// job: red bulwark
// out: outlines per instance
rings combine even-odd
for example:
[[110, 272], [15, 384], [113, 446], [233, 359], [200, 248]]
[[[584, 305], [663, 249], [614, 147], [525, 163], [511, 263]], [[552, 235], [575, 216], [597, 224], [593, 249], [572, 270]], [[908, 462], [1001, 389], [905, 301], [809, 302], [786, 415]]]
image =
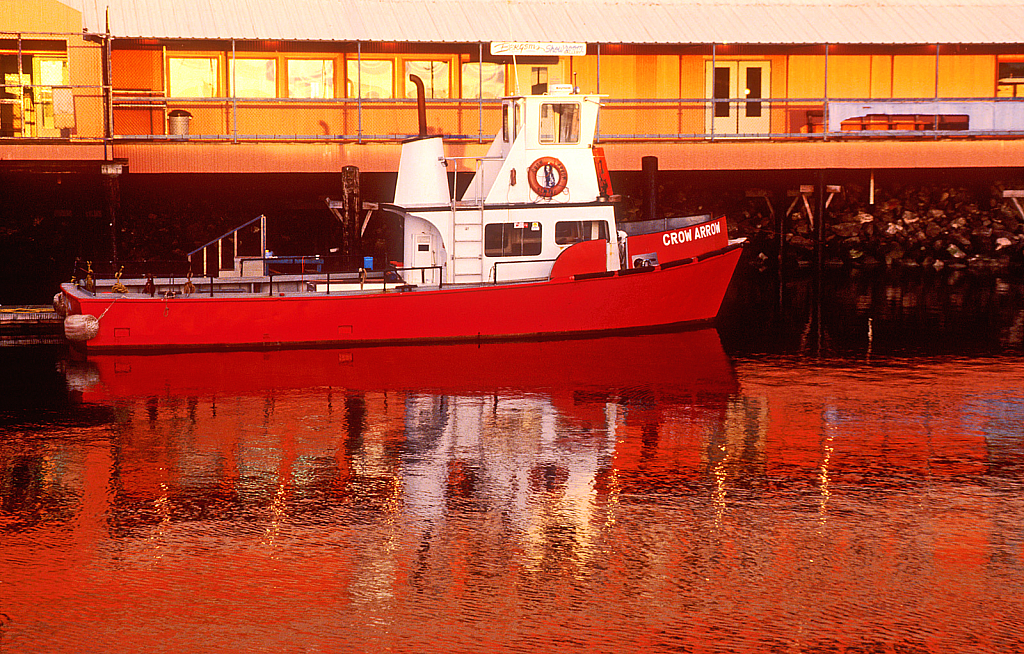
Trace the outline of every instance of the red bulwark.
[[602, 239], [577, 243], [562, 251], [554, 262], [550, 275], [551, 279], [565, 278], [570, 276], [590, 273], [603, 272], [607, 270], [607, 260], [606, 249], [609, 241]]
[[628, 237], [627, 242], [629, 257], [628, 267], [633, 268], [666, 263], [694, 257], [700, 254], [718, 250], [728, 245], [728, 236], [725, 217], [721, 217], [713, 221], [674, 230]]

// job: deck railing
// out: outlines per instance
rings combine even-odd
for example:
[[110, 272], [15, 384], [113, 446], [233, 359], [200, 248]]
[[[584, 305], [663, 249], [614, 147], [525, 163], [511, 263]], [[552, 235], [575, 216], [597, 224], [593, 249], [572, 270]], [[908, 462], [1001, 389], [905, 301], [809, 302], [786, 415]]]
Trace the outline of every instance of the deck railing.
[[[258, 253], [255, 258], [263, 258], [267, 255], [266, 240], [267, 233], [265, 216], [261, 215], [185, 254], [190, 268], [200, 276], [218, 276], [222, 270], [230, 270], [236, 275], [241, 274], [240, 267], [243, 257], [242, 252], [245, 248], [240, 246], [243, 237], [255, 235], [258, 239]], [[252, 249], [252, 243], [247, 243], [250, 249]], [[225, 261], [230, 262], [227, 266]]]

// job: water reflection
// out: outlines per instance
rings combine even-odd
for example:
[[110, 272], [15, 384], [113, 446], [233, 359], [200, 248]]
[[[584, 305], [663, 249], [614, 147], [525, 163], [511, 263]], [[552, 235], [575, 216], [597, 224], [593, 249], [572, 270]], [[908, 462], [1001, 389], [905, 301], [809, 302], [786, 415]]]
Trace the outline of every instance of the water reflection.
[[271, 511], [286, 505], [289, 516], [300, 517], [341, 504], [377, 513], [399, 505], [406, 526], [430, 532], [452, 508], [499, 513], [508, 526], [530, 536], [542, 535], [544, 520], [588, 530], [596, 481], [608, 477], [618, 443], [637, 442], [636, 463], [657, 461], [662, 429], [669, 418], [687, 417], [686, 426], [665, 437], [693, 446], [721, 427], [729, 396], [737, 389], [734, 374], [714, 331], [641, 337], [533, 343], [174, 355], [97, 357], [68, 366], [69, 386], [82, 388], [82, 403], [114, 407], [115, 524], [125, 530], [164, 519], [154, 503], [163, 501], [177, 518], [202, 518], [207, 504], [228, 503], [233, 511]]
[[1024, 353], [1024, 287], [1019, 276], [1006, 276], [961, 270], [903, 269], [833, 271], [820, 277], [792, 274], [781, 281], [755, 276], [738, 276], [724, 305], [721, 328], [728, 352], [783, 353], [830, 357], [977, 355]]
[[47, 363], [40, 385], [62, 379], [64, 394], [5, 404], [0, 434], [0, 614], [3, 651], [209, 651], [387, 651], [576, 650], [998, 652], [1021, 646], [1024, 582], [1023, 502], [1024, 367], [1019, 358], [803, 359], [786, 356], [726, 356], [715, 330], [542, 343], [105, 357]]

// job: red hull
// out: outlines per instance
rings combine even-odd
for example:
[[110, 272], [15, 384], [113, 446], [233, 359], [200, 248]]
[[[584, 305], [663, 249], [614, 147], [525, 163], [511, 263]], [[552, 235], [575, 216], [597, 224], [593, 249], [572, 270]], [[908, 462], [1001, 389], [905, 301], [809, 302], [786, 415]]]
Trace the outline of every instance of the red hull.
[[311, 295], [149, 298], [88, 295], [64, 285], [72, 312], [101, 316], [98, 335], [85, 344], [87, 351], [165, 350], [366, 344], [479, 339], [502, 339], [601, 333], [710, 321], [716, 316], [741, 252], [738, 247], [700, 261], [634, 273], [518, 284], [354, 295]]

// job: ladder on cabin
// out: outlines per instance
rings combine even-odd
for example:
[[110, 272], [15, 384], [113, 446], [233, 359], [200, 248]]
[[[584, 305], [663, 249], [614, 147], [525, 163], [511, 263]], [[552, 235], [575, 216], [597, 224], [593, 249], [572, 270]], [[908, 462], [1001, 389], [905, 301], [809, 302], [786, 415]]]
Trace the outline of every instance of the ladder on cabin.
[[457, 283], [485, 282], [483, 271], [483, 202], [470, 202], [456, 202], [453, 207], [453, 222], [454, 228], [452, 260], [453, 266], [452, 282]]

